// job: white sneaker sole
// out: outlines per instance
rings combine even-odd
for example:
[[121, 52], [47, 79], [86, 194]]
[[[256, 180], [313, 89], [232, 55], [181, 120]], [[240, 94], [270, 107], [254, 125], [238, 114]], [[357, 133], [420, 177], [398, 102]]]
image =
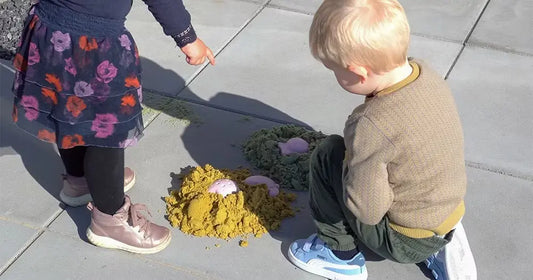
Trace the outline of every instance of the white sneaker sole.
[[[85, 205], [93, 200], [91, 195], [90, 194], [90, 193], [80, 196], [76, 197], [72, 197], [65, 194], [63, 190], [62, 189], [59, 195], [61, 200], [61, 201], [71, 207], [77, 207]], [[124, 186], [124, 192], [126, 192], [130, 190], [135, 184], [136, 180], [136, 175], [134, 174], [132, 179], [129, 183]]]
[[448, 280], [477, 280], [477, 270], [474, 258], [470, 248], [468, 240], [463, 226], [461, 222], [459, 222], [455, 229], [451, 242], [447, 244], [444, 250], [445, 265], [448, 276]]
[[95, 234], [88, 228], [86, 233], [88, 238], [91, 243], [99, 247], [107, 248], [112, 249], [118, 249], [134, 253], [141, 254], [153, 254], [161, 251], [169, 245], [171, 241], [171, 235], [169, 234], [168, 238], [158, 246], [150, 248], [141, 248], [132, 246], [111, 238], [97, 235]]
[[314, 266], [308, 264], [303, 262], [294, 256], [294, 255], [290, 249], [288, 251], [288, 257], [291, 262], [296, 266], [305, 271], [333, 280], [365, 280], [369, 277], [365, 265], [363, 272], [357, 275], [346, 275], [327, 270]]

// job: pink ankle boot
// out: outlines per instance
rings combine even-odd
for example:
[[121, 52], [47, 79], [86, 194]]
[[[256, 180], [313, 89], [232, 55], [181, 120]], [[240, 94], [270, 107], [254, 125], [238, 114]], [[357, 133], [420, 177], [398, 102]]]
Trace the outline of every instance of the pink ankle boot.
[[[68, 175], [64, 175], [63, 187], [59, 195], [62, 201], [69, 206], [74, 207], [85, 205], [92, 200], [87, 183], [85, 177], [76, 177]], [[133, 170], [125, 166], [124, 171], [124, 192], [125, 192], [132, 188], [135, 183], [135, 174]]]
[[125, 201], [123, 206], [113, 215], [106, 214], [100, 211], [91, 203], [88, 204], [88, 208], [91, 212], [91, 223], [87, 231], [87, 236], [90, 242], [95, 245], [101, 247], [119, 249], [135, 253], [144, 254], [149, 254], [156, 253], [167, 247], [171, 240], [171, 234], [168, 228], [154, 224], [147, 220], [140, 212], [143, 210], [149, 213], [144, 204], [132, 204], [129, 197], [125, 195]]

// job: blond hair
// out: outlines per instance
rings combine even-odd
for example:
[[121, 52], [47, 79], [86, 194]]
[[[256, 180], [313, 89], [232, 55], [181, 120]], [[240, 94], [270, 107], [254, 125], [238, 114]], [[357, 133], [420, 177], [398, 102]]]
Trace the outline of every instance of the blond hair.
[[403, 7], [395, 0], [325, 0], [316, 12], [311, 26], [309, 38], [311, 51], [314, 57], [322, 61], [327, 61], [335, 63], [343, 67], [354, 64], [368, 67], [373, 71], [377, 73], [387, 72], [405, 63], [409, 41], [409, 25]]

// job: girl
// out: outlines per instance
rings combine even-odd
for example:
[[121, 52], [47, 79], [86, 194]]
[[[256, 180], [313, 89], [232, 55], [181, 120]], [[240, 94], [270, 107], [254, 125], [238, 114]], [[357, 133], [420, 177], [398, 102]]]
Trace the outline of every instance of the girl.
[[[124, 168], [124, 149], [137, 143], [144, 129], [141, 111], [142, 92], [140, 83], [141, 69], [137, 48], [132, 36], [124, 26], [125, 18], [131, 8], [132, 0], [92, 0], [42, 0], [33, 6], [27, 19], [13, 64], [17, 71], [13, 85], [14, 101], [13, 119], [19, 127], [42, 140], [56, 143], [66, 171], [60, 197], [65, 204], [73, 206], [87, 205], [91, 212], [91, 223], [87, 231], [88, 240], [97, 246], [120, 249], [137, 253], [154, 253], [163, 249], [169, 244], [171, 237], [169, 229], [150, 222], [139, 212], [146, 209], [144, 205], [131, 203], [130, 198], [123, 193], [135, 184], [135, 174], [130, 168]], [[215, 62], [212, 51], [197, 37], [190, 21], [190, 17], [181, 0], [144, 0], [166, 34], [172, 37], [186, 56], [186, 61], [192, 65], [202, 64], [207, 58], [213, 66]]]

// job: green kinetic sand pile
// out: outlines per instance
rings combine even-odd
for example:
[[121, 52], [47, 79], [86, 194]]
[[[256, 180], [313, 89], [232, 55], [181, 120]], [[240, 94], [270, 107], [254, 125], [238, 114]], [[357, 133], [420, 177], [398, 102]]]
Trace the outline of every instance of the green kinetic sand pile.
[[[243, 151], [246, 158], [253, 166], [261, 170], [264, 175], [271, 178], [285, 188], [297, 190], [304, 190], [308, 189], [309, 158], [315, 147], [327, 136], [320, 132], [311, 131], [299, 126], [291, 125], [285, 125], [268, 129], [263, 129], [256, 132], [243, 144]], [[305, 140], [309, 143], [309, 152], [300, 154], [282, 155], [278, 146], [278, 142], [285, 142], [294, 137], [299, 137]]]

